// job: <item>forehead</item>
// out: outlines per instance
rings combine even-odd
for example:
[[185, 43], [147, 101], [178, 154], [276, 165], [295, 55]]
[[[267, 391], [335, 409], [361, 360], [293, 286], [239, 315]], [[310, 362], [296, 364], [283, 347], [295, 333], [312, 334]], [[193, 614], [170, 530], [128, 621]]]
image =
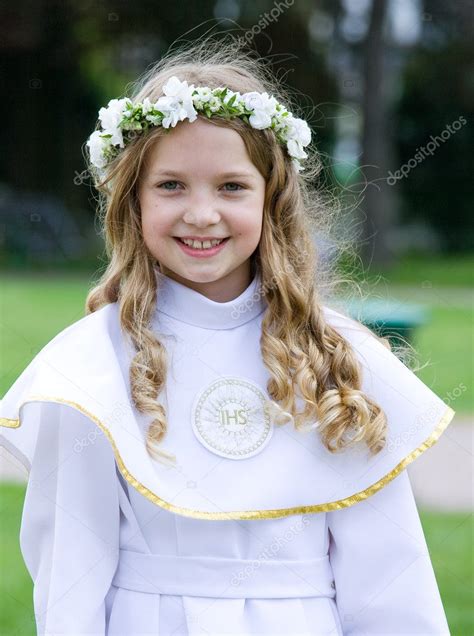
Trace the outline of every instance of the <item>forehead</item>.
[[191, 170], [205, 171], [218, 168], [219, 172], [227, 173], [247, 172], [254, 175], [257, 170], [251, 161], [244, 143], [240, 135], [232, 128], [214, 125], [199, 118], [193, 122], [185, 121], [180, 122], [156, 142], [150, 150], [147, 159], [148, 168], [154, 172], [164, 170], [174, 171], [183, 170], [186, 166]]

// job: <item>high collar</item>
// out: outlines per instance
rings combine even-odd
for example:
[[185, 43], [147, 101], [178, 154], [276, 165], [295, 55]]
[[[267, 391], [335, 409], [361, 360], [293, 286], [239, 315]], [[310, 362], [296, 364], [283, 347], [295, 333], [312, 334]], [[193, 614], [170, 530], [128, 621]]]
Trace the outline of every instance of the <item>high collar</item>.
[[227, 302], [218, 302], [210, 299], [199, 292], [167, 276], [156, 267], [154, 269], [157, 280], [157, 311], [185, 323], [203, 328], [214, 329], [229, 329], [237, 327], [251, 320], [263, 312], [267, 306], [265, 298], [261, 290], [261, 279], [258, 270], [249, 286], [237, 297]]

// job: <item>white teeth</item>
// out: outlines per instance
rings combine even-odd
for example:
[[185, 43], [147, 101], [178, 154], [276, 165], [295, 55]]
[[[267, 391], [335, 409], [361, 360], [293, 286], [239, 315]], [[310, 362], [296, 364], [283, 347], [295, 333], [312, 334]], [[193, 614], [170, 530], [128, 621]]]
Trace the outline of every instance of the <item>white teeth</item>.
[[220, 244], [224, 239], [219, 240], [215, 239], [211, 241], [208, 240], [203, 242], [189, 239], [180, 239], [183, 243], [196, 249], [207, 249], [213, 246]]

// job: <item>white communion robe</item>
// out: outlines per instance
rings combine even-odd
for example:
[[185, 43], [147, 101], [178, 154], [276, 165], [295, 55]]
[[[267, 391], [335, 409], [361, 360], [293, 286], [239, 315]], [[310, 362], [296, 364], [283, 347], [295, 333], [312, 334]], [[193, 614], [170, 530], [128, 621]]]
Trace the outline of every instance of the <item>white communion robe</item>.
[[152, 461], [143, 443], [150, 418], [139, 413], [131, 402], [128, 370], [133, 348], [120, 328], [118, 303], [112, 303], [70, 325], [48, 343], [22, 373], [1, 401], [1, 441], [29, 470], [20, 534], [21, 553], [34, 583], [34, 608], [38, 634], [174, 635], [269, 634], [302, 635], [446, 635], [449, 630], [406, 467], [439, 439], [455, 412], [359, 323], [324, 305], [326, 320], [350, 341], [363, 367], [363, 390], [378, 401], [388, 416], [388, 437], [384, 450], [372, 457], [364, 443], [341, 453], [330, 453], [321, 442], [315, 424], [300, 432], [267, 404], [269, 375], [260, 352], [261, 325], [266, 306], [258, 271], [249, 287], [233, 301], [218, 303], [155, 270], [159, 286], [152, 327], [165, 345], [170, 360], [166, 388], [158, 398], [167, 409], [168, 431], [161, 448], [176, 455], [176, 467]]

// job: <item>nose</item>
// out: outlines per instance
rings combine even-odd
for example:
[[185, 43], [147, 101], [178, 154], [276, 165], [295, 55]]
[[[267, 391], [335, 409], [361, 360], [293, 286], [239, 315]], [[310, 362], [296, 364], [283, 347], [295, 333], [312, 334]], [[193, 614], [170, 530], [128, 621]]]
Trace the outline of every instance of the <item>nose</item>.
[[187, 198], [183, 218], [184, 222], [191, 226], [204, 227], [218, 223], [221, 218], [220, 212], [218, 211], [217, 198], [212, 193], [198, 192]]

